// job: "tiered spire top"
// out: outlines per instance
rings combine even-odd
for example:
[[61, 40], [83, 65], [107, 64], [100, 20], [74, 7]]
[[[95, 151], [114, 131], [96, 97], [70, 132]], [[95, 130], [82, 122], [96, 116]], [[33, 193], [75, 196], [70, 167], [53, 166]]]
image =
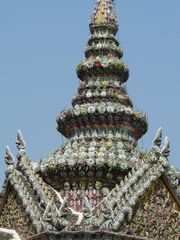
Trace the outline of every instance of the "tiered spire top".
[[139, 159], [141, 152], [137, 144], [138, 140], [146, 133], [148, 126], [146, 116], [142, 113], [133, 108], [133, 104], [127, 93], [124, 83], [128, 80], [129, 74], [128, 68], [122, 60], [123, 54], [118, 40], [115, 36], [118, 29], [118, 25], [113, 0], [97, 0], [90, 23], [91, 36], [89, 38], [85, 51], [85, 59], [77, 66], [77, 74], [81, 82], [77, 93], [72, 100], [72, 107], [59, 113], [57, 120], [57, 130], [67, 138], [66, 143], [52, 155], [42, 162], [41, 166], [44, 172], [51, 168], [51, 166], [61, 169], [65, 166], [76, 169], [80, 168], [93, 169], [93, 176], [97, 166], [97, 171], [103, 168], [107, 175], [113, 168], [117, 170], [119, 175], [119, 169], [127, 170], [128, 167], [133, 165]]
[[118, 27], [118, 23], [116, 14], [114, 6], [114, 0], [96, 0], [96, 4], [93, 12], [92, 17], [90, 21], [90, 25], [111, 25], [117, 28]]

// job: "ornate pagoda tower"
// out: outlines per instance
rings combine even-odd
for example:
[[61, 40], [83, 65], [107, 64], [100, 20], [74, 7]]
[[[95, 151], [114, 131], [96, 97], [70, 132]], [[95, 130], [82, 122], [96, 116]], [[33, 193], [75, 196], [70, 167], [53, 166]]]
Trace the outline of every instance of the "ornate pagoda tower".
[[179, 172], [169, 164], [168, 158], [170, 151], [169, 143], [166, 136], [163, 146], [161, 148], [162, 130], [158, 130], [153, 141], [153, 146], [146, 152], [138, 146], [138, 141], [147, 131], [148, 125], [146, 115], [135, 109], [126, 89], [125, 84], [129, 76], [129, 71], [126, 65], [122, 60], [123, 54], [116, 36], [118, 29], [118, 24], [113, 0], [97, 0], [89, 25], [91, 34], [85, 50], [85, 59], [77, 66], [77, 74], [81, 82], [76, 95], [72, 100], [72, 108], [59, 113], [57, 120], [57, 130], [67, 138], [64, 145], [54, 150], [51, 154], [34, 165], [26, 153], [25, 142], [20, 131], [18, 131], [16, 143], [18, 151], [16, 164], [9, 148], [6, 148], [5, 159], [7, 165], [6, 176], [0, 202], [0, 239], [18, 238], [31, 240], [40, 239], [107, 239], [114, 240], [137, 239], [162, 239], [177, 240], [180, 236], [180, 179]]

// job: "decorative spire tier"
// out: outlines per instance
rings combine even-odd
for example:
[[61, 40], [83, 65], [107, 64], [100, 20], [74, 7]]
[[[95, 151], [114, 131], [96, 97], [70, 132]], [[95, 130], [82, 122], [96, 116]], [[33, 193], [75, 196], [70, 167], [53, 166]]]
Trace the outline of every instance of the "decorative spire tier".
[[77, 68], [77, 76], [81, 81], [77, 94], [72, 100], [72, 108], [60, 112], [57, 118], [57, 130], [67, 138], [66, 144], [52, 154], [47, 159], [42, 162], [42, 170], [56, 167], [61, 169], [65, 166], [75, 167], [80, 166], [82, 167], [87, 166], [91, 168], [95, 166], [107, 168], [107, 174], [113, 168], [119, 167], [122, 169], [126, 169], [139, 159], [141, 152], [136, 142], [147, 132], [147, 120], [145, 115], [133, 108], [133, 104], [127, 93], [124, 83], [128, 80], [129, 75], [129, 71], [126, 65], [122, 60], [123, 53], [118, 40], [115, 35], [118, 29], [118, 24], [114, 6], [114, 1], [110, 0], [97, 0], [90, 22], [90, 30], [91, 34], [85, 49], [85, 60], [80, 63]]
[[123, 54], [115, 35], [118, 28], [117, 18], [115, 13], [113, 1], [109, 0], [99, 0], [96, 4], [90, 23], [91, 36], [90, 37], [85, 52], [86, 59], [77, 66], [77, 75], [82, 81], [78, 90], [78, 93], [72, 101], [73, 108], [63, 112], [61, 112], [57, 119], [58, 129], [65, 137], [70, 138], [81, 132], [86, 132], [87, 128], [90, 131], [99, 128], [99, 130], [106, 126], [113, 132], [119, 129], [127, 130], [129, 134], [137, 140], [147, 131], [147, 124], [146, 117], [139, 112], [133, 110], [133, 105], [123, 84], [129, 78], [129, 71], [127, 67], [121, 59]]

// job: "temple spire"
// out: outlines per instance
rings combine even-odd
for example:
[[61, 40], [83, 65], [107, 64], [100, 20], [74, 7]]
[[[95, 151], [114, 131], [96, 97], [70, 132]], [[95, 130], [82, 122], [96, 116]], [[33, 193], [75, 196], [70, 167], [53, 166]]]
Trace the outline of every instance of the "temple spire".
[[122, 59], [123, 54], [118, 40], [115, 36], [118, 29], [118, 24], [113, 0], [96, 0], [95, 7], [90, 22], [90, 26], [91, 36], [89, 37], [87, 45], [85, 49], [85, 59], [76, 67], [77, 75], [81, 82], [76, 95], [72, 100], [72, 108], [59, 114], [57, 120], [57, 130], [67, 138], [78, 138], [87, 135], [92, 139], [97, 134], [108, 137], [109, 134], [122, 135], [125, 139], [128, 136], [133, 138], [135, 142], [145, 134], [147, 130], [147, 120], [145, 115], [133, 108], [133, 104], [127, 93], [124, 84], [129, 79], [129, 71], [127, 66]]
[[69, 161], [71, 166], [81, 165], [96, 166], [104, 165], [109, 167], [122, 166], [123, 169], [137, 161], [141, 153], [138, 146], [138, 140], [146, 133], [148, 126], [146, 115], [133, 108], [133, 104], [128, 94], [124, 84], [128, 79], [129, 75], [129, 71], [127, 66], [122, 59], [123, 53], [116, 35], [118, 28], [118, 24], [113, 0], [96, 0], [96, 4], [90, 22], [90, 30], [91, 34], [88, 40], [85, 50], [85, 59], [78, 65], [76, 70], [78, 78], [81, 80], [77, 93], [72, 100], [72, 106], [70, 109], [60, 112], [57, 118], [57, 130], [67, 138], [67, 141], [57, 157], [59, 164], [63, 162]]
[[92, 26], [105, 25], [110, 26], [116, 29], [118, 29], [118, 23], [115, 9], [114, 4], [114, 0], [96, 0], [95, 8], [94, 9], [90, 22], [90, 26]]

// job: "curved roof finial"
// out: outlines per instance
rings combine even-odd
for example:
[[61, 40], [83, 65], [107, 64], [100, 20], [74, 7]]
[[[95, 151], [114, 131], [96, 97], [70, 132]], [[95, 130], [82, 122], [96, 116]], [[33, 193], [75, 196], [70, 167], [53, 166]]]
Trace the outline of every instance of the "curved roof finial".
[[155, 136], [153, 140], [153, 145], [160, 147], [162, 140], [162, 128], [160, 127], [157, 131]]
[[170, 154], [170, 144], [167, 136], [166, 135], [163, 148], [161, 152], [161, 153], [164, 157], [168, 158]]
[[18, 150], [23, 149], [25, 149], [25, 143], [24, 139], [20, 130], [18, 130], [17, 135], [16, 143]]
[[14, 159], [9, 147], [10, 146], [6, 146], [5, 154], [4, 158], [5, 156], [5, 161], [7, 165], [13, 165], [14, 163]]

